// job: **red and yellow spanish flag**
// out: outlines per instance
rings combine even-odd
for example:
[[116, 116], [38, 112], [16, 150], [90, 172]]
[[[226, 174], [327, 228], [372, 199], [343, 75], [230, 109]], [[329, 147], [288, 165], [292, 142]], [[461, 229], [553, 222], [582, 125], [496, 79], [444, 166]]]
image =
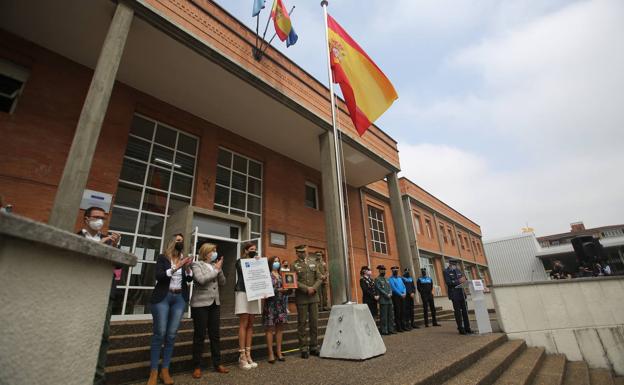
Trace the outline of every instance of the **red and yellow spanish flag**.
[[277, 34], [281, 41], [285, 41], [288, 37], [291, 32], [292, 28], [290, 17], [287, 10], [285, 8], [282, 0], [274, 0], [273, 7], [272, 6], [271, 16], [274, 22], [275, 30]]
[[383, 114], [398, 97], [393, 85], [381, 70], [363, 50], [332, 17], [328, 15], [328, 23], [329, 45], [333, 81], [340, 86], [352, 120], [359, 135], [363, 135], [373, 122]]

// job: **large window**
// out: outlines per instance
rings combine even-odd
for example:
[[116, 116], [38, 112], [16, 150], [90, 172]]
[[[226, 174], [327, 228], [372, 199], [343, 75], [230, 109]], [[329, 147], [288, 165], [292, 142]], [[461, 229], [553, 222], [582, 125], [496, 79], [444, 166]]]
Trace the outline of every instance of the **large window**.
[[444, 243], [448, 243], [448, 239], [446, 233], [445, 234], [445, 229], [444, 224], [439, 224], [439, 226], [440, 232], [443, 237]]
[[416, 233], [418, 234], [422, 234], [422, 228], [421, 219], [420, 215], [416, 214], [413, 216], [415, 217], [415, 221]]
[[318, 210], [319, 209], [318, 198], [318, 189], [317, 185], [314, 184], [306, 181], [305, 186], [305, 206], [314, 209]]
[[435, 271], [435, 267], [434, 263], [433, 258], [425, 257], [421, 256], [419, 259], [421, 268], [425, 268], [427, 271], [427, 275], [432, 278], [433, 284], [434, 286], [438, 286], [437, 276]]
[[263, 165], [257, 161], [225, 149], [220, 148], [218, 152], [214, 208], [219, 211], [251, 219], [251, 238], [261, 238], [262, 195]]
[[28, 70], [11, 62], [4, 59], [0, 58], [0, 111], [8, 113], [12, 113], [14, 110], [23, 87], [29, 74]]
[[154, 270], [156, 256], [164, 249], [163, 238], [168, 216], [183, 207], [191, 203], [196, 163], [197, 139], [178, 130], [144, 117], [136, 115], [133, 120], [112, 210], [110, 228], [122, 235], [121, 242], [122, 249], [134, 253], [139, 259], [138, 264], [131, 268], [124, 268], [114, 307], [114, 314], [150, 314], [149, 295], [154, 285]]
[[374, 251], [378, 253], [387, 254], [388, 253], [384, 222], [383, 211], [368, 205], [369, 226], [370, 225], [372, 243]]

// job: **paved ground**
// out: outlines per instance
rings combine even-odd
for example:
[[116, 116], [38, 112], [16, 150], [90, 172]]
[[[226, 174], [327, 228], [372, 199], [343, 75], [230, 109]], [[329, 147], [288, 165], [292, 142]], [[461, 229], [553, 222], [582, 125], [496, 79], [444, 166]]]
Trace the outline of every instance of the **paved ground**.
[[218, 384], [227, 385], [312, 384], [316, 385], [359, 384], [401, 384], [412, 383], [425, 378], [445, 367], [451, 362], [460, 358], [496, 339], [501, 334], [463, 336], [459, 335], [453, 321], [444, 321], [441, 327], [430, 327], [383, 337], [387, 350], [385, 355], [364, 361], [348, 361], [323, 359], [316, 357], [301, 359], [298, 351], [286, 354], [287, 362], [277, 362], [272, 365], [264, 360], [260, 362], [258, 368], [247, 371], [242, 370], [235, 366], [228, 366], [231, 370], [229, 374], [219, 374], [206, 371], [200, 380], [193, 379], [189, 373], [173, 373], [176, 385]]

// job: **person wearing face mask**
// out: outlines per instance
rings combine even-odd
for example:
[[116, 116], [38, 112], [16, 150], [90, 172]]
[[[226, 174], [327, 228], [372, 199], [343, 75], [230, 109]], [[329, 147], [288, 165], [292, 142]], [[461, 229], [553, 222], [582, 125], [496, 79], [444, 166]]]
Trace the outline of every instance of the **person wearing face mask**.
[[[90, 207], [85, 210], [84, 215], [84, 226], [77, 234], [87, 239], [113, 247], [119, 248], [120, 234], [112, 232], [105, 236], [101, 231], [103, 228], [106, 217], [106, 213], [102, 208], [96, 207]], [[100, 347], [94, 380], [94, 385], [105, 384], [105, 371], [107, 352], [109, 344], [110, 324], [113, 303], [115, 298], [116, 282], [121, 276], [121, 266], [117, 266], [113, 275], [111, 287], [109, 294], [109, 300]]]
[[[308, 257], [307, 252], [307, 245], [300, 245], [294, 248], [298, 259], [293, 264], [293, 268], [297, 275], [296, 301], [298, 316], [298, 339], [301, 358], [308, 359], [310, 354], [315, 356], [319, 356], [318, 343], [318, 307], [319, 297], [318, 292], [322, 282], [322, 274], [318, 262]], [[309, 323], [309, 335], [308, 332], [308, 321]]]
[[214, 370], [218, 373], [229, 373], [228, 369], [221, 365], [220, 342], [220, 308], [219, 287], [225, 285], [226, 281], [223, 271], [223, 257], [219, 258], [216, 245], [209, 243], [204, 243], [200, 248], [197, 262], [192, 263], [191, 268], [195, 284], [191, 302], [191, 314], [194, 326], [193, 343], [193, 359], [194, 369], [192, 377], [197, 379], [202, 377], [201, 360], [204, 348], [204, 343], [207, 330], [210, 342], [211, 359]]
[[182, 234], [175, 234], [165, 247], [165, 253], [158, 256], [155, 269], [155, 276], [156, 284], [151, 297], [151, 311], [153, 319], [153, 334], [151, 340], [150, 361], [150, 375], [147, 385], [156, 385], [158, 380], [158, 370], [161, 350], [164, 354], [161, 367], [160, 378], [165, 385], [172, 385], [174, 382], [170, 375], [169, 367], [173, 353], [174, 344], [181, 319], [189, 300], [189, 289], [188, 285], [192, 280], [193, 273], [191, 269], [192, 257], [183, 257], [184, 239]]
[[[287, 298], [288, 289], [284, 289], [280, 269], [281, 265], [279, 257], [275, 256], [268, 260], [269, 268], [271, 272], [271, 277], [274, 293], [274, 297], [269, 297], [264, 300], [262, 319], [264, 325], [268, 351], [268, 362], [271, 364], [275, 363], [276, 359], [280, 361], [285, 361], [282, 351], [282, 346], [283, 326], [287, 323], [288, 319], [287, 309], [288, 305]], [[273, 342], [275, 338], [275, 353], [273, 349]]]
[[378, 265], [377, 268], [379, 272], [379, 276], [375, 280], [375, 286], [378, 298], [379, 298], [380, 322], [381, 335], [395, 334], [393, 323], [394, 323], [392, 297], [392, 289], [388, 280], [385, 276], [386, 274], [386, 269], [384, 265]]
[[416, 283], [417, 289], [421, 297], [424, 314], [424, 319], [425, 327], [429, 327], [428, 315], [428, 311], [431, 310], [431, 317], [433, 326], [442, 326], [437, 322], [436, 315], [436, 311], [434, 302], [433, 291], [433, 282], [431, 278], [427, 276], [427, 272], [426, 268], [421, 268], [421, 277], [418, 278]]
[[457, 286], [465, 282], [466, 278], [457, 265], [458, 261], [453, 259], [449, 261], [449, 266], [444, 271], [445, 282], [447, 287], [448, 298], [452, 301], [457, 328], [460, 334], [471, 334], [472, 332], [470, 326], [467, 309], [465, 293], [463, 288], [458, 288]]
[[363, 296], [363, 301], [368, 307], [374, 320], [377, 316], [377, 302], [379, 298], [376, 292], [374, 280], [371, 277], [371, 271], [368, 266], [362, 266], [360, 273], [360, 286], [362, 290]]
[[251, 359], [251, 349], [253, 334], [253, 328], [254, 316], [261, 313], [260, 300], [248, 300], [242, 271], [241, 260], [249, 258], [260, 258], [257, 252], [257, 247], [255, 243], [249, 242], [244, 244], [241, 258], [237, 260], [235, 266], [237, 275], [237, 279], [235, 287], [235, 313], [239, 318], [239, 367], [244, 370], [256, 368], [259, 365]]
[[404, 322], [405, 326], [408, 330], [412, 329], [418, 329], [419, 327], [415, 321], [414, 306], [415, 294], [416, 290], [415, 285], [413, 279], [410, 275], [409, 269], [405, 268], [403, 275], [403, 281], [406, 288], [405, 307], [405, 320]]
[[403, 332], [408, 330], [405, 324], [405, 308], [406, 288], [403, 280], [401, 276], [399, 276], [399, 266], [391, 266], [392, 275], [388, 280], [392, 289], [392, 300], [394, 312], [394, 320], [397, 333], [398, 332]]

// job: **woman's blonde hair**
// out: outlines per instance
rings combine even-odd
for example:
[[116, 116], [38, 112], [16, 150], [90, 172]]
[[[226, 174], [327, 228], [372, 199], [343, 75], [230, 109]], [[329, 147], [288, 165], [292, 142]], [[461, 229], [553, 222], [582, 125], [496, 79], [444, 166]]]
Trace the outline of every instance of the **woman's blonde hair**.
[[215, 244], [209, 243], [203, 243], [199, 250], [199, 254], [198, 259], [201, 261], [207, 261], [210, 257], [211, 253], [216, 250], [217, 246]]
[[167, 244], [164, 254], [170, 261], [175, 257], [179, 258], [181, 253], [182, 252], [178, 252], [175, 248], [176, 240], [179, 234], [175, 234], [170, 240]]

